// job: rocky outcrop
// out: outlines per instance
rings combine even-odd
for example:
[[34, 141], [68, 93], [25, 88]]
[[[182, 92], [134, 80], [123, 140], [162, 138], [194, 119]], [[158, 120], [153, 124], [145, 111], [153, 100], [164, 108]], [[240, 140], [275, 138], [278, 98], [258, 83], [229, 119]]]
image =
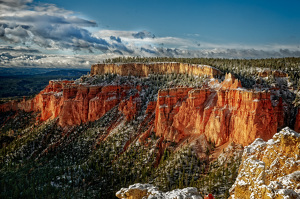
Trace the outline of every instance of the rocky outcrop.
[[148, 64], [142, 63], [108, 64], [100, 64], [92, 65], [91, 71], [91, 75], [95, 75], [111, 73], [116, 74], [123, 76], [127, 76], [131, 75], [139, 77], [145, 77], [151, 74], [170, 74], [174, 73], [179, 74], [186, 74], [198, 76], [203, 76], [205, 75], [210, 77], [214, 77], [218, 76], [222, 74], [219, 70], [213, 67], [205, 65], [200, 65], [171, 62], [166, 63], [162, 62], [160, 63], [146, 63]]
[[206, 195], [208, 196], [204, 196], [204, 199], [214, 199], [213, 195], [211, 194]]
[[262, 91], [258, 92], [249, 90], [241, 89], [241, 83], [233, 76], [228, 74], [223, 82], [220, 84], [215, 81], [211, 82], [210, 88], [202, 89], [182, 88], [162, 90], [159, 91], [156, 109], [156, 117], [155, 124], [156, 134], [163, 137], [168, 140], [178, 142], [190, 136], [205, 134], [208, 140], [210, 140], [218, 146], [230, 141], [246, 145], [252, 142], [258, 137], [262, 138], [265, 140], [269, 139], [277, 132], [278, 122], [278, 116], [276, 115], [282, 107], [273, 107], [271, 101], [269, 92]]
[[254, 198], [261, 198], [278, 199], [282, 198], [296, 199], [300, 198], [300, 152], [300, 134], [299, 134], [287, 127], [273, 136], [273, 138], [266, 142], [259, 138], [257, 139], [250, 145], [244, 149], [241, 166], [240, 165], [238, 177], [230, 190], [231, 198], [247, 199]]
[[123, 188], [116, 193], [116, 196], [121, 199], [148, 199], [152, 198], [161, 199], [179, 199], [177, 198], [185, 199], [192, 199], [190, 198], [196, 199], [200, 199], [202, 198], [197, 190], [197, 188], [191, 187], [186, 188], [182, 189], [178, 189], [168, 192], [163, 192], [158, 190], [157, 188], [150, 184], [144, 184], [136, 183], [138, 184], [131, 185], [127, 188]]

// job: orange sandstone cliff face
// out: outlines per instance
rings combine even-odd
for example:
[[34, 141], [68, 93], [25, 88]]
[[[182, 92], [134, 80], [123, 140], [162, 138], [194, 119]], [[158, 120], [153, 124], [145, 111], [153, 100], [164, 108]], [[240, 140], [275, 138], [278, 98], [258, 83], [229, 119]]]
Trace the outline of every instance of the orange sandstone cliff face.
[[130, 98], [126, 100], [121, 101], [121, 103], [119, 105], [118, 110], [122, 112], [125, 116], [127, 121], [129, 121], [133, 119], [137, 114], [140, 108], [141, 100], [139, 97], [139, 96], [138, 92], [136, 95], [132, 96], [130, 96]]
[[219, 85], [213, 85], [214, 89], [203, 89], [181, 88], [178, 91], [174, 89], [162, 90], [159, 92], [156, 110], [156, 118], [155, 122], [156, 134], [163, 137], [168, 140], [178, 142], [190, 136], [205, 134], [208, 140], [210, 140], [218, 146], [230, 141], [246, 145], [252, 142], [255, 138], [259, 137], [266, 140], [272, 137], [277, 131], [278, 122], [276, 113], [270, 99], [270, 93], [266, 92], [257, 92], [246, 90], [240, 88], [240, 82], [236, 80], [232, 75], [227, 75], [224, 81]]
[[[0, 105], [0, 111], [19, 110], [23, 110], [27, 112], [36, 111], [34, 112], [41, 111], [40, 120], [43, 121], [59, 117], [59, 126], [71, 126], [96, 120], [103, 116], [106, 112], [110, 110], [121, 102], [127, 95], [127, 91], [132, 88], [128, 86], [91, 86], [74, 84], [73, 81], [50, 81], [47, 87], [32, 99], [24, 100], [20, 102], [12, 101], [8, 103]], [[131, 115], [127, 117], [134, 117], [131, 116], [137, 112], [130, 109]]]
[[134, 75], [132, 76], [145, 77], [151, 74], [169, 74], [173, 73], [180, 74], [187, 74], [192, 75], [201, 76], [205, 75], [210, 77], [214, 77], [223, 74], [219, 70], [207, 65], [200, 65], [180, 63], [177, 63], [172, 63], [146, 63], [148, 64], [140, 63], [116, 64], [100, 64], [92, 65], [91, 71], [91, 75], [95, 75], [111, 73], [116, 74], [123, 76]]
[[59, 125], [64, 126], [68, 126], [77, 125], [91, 121], [95, 121], [101, 117], [107, 112], [120, 103], [121, 100], [127, 96], [126, 92], [131, 88], [127, 86], [102, 86], [104, 87], [96, 86], [92, 86], [88, 87], [80, 85], [68, 85], [63, 92], [63, 98], [64, 102], [61, 111], [59, 115]]

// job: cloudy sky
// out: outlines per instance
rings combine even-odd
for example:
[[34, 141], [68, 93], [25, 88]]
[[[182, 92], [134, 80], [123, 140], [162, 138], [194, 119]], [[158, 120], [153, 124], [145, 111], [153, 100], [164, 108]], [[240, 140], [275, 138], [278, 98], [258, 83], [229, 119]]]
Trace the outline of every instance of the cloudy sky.
[[91, 64], [96, 63], [106, 58], [121, 56], [161, 56], [184, 57], [253, 58], [282, 57], [300, 56], [300, 1], [254, 0], [207, 1], [197, 0], [80, 0], [0, 0], [0, 67], [71, 67], [88, 68]]

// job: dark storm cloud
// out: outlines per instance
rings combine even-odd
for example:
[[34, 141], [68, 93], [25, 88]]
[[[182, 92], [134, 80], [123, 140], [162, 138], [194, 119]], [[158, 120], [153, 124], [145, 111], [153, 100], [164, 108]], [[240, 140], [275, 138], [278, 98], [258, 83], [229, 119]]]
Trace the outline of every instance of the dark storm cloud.
[[110, 40], [117, 41], [115, 42], [121, 43], [121, 41], [120, 37], [110, 36]]
[[39, 50], [26, 47], [16, 46], [0, 46], [0, 52], [14, 52], [29, 53], [42, 53]]
[[31, 3], [33, 1], [31, 0], [0, 0], [0, 4], [5, 5], [11, 7], [18, 7], [26, 5], [27, 3]]
[[155, 35], [154, 35], [147, 31], [140, 31], [142, 32], [133, 33], [132, 36], [137, 39], [151, 38], [155, 38]]

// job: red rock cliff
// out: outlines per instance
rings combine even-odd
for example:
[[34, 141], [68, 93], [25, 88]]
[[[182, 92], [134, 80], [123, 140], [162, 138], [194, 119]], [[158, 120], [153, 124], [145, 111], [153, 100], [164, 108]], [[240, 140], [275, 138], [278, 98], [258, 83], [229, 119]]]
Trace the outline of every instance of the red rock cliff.
[[214, 81], [212, 87], [215, 89], [202, 89], [182, 88], [176, 93], [174, 89], [162, 90], [159, 92], [156, 110], [156, 117], [155, 124], [156, 134], [163, 137], [168, 140], [179, 142], [183, 139], [192, 135], [198, 135], [205, 134], [207, 138], [216, 143], [216, 145], [221, 145], [228, 141], [233, 141], [245, 145], [251, 143], [255, 138], [260, 137], [266, 140], [272, 137], [277, 131], [278, 122], [275, 107], [273, 107], [270, 98], [270, 93], [266, 92], [256, 92], [248, 90], [240, 89], [240, 83], [232, 75], [227, 75], [223, 83], [217, 85]]
[[85, 123], [88, 121], [95, 121], [101, 117], [107, 112], [120, 103], [121, 100], [127, 96], [126, 92], [131, 88], [127, 86], [102, 86], [104, 87], [96, 86], [90, 86], [90, 87], [79, 85], [67, 85], [63, 90], [63, 97], [64, 101], [61, 112], [59, 115], [59, 125], [64, 126], [79, 125], [77, 124]]
[[133, 119], [136, 115], [140, 108], [141, 100], [138, 93], [133, 96], [130, 96], [130, 98], [126, 100], [121, 101], [120, 106], [119, 104], [118, 110], [122, 112], [125, 116], [127, 121], [129, 121]]
[[[91, 86], [74, 84], [73, 81], [50, 81], [48, 86], [32, 99], [24, 100], [20, 102], [14, 101], [0, 105], [0, 111], [19, 110], [23, 110], [28, 112], [33, 111], [41, 111], [40, 121], [44, 121], [49, 119], [53, 119], [59, 116], [59, 125], [66, 126], [78, 125], [82, 123], [86, 123], [88, 121], [94, 121], [100, 118], [108, 111], [117, 105], [127, 96], [127, 91], [132, 88], [128, 86]], [[132, 109], [129, 117], [133, 117]], [[136, 104], [129, 100], [131, 102], [136, 106]]]

